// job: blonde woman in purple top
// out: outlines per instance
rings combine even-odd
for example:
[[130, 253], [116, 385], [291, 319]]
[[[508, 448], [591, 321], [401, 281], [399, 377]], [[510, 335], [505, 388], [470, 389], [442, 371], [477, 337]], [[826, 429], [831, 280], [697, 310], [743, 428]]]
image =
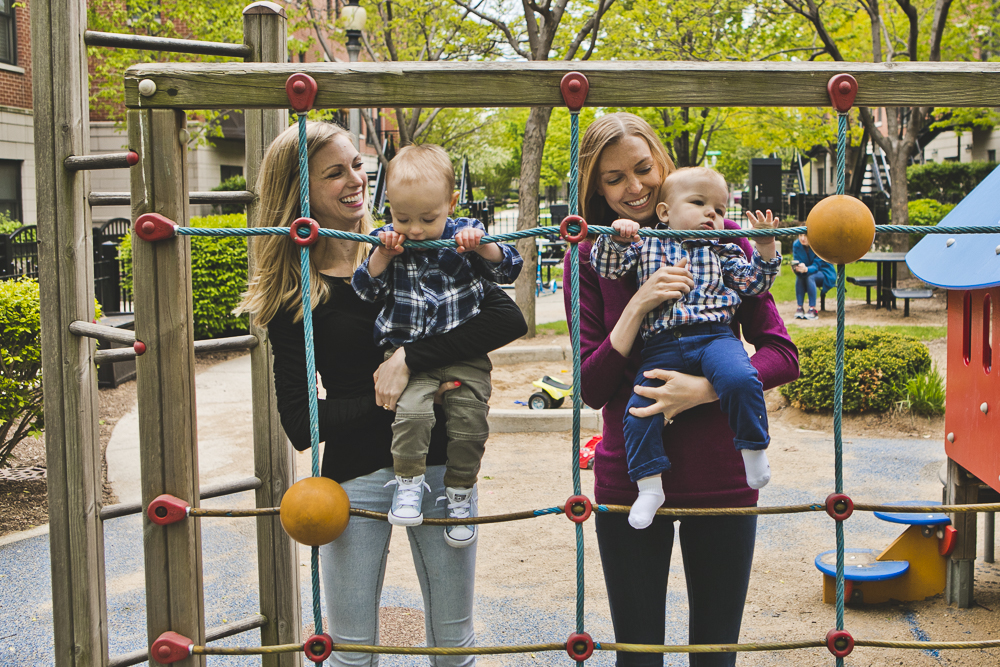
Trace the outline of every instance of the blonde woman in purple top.
[[[623, 430], [625, 407], [633, 392], [652, 400], [650, 407], [633, 409], [639, 418], [659, 413], [672, 422], [664, 428], [664, 450], [674, 467], [661, 476], [666, 507], [709, 507], [756, 506], [759, 493], [747, 485], [743, 460], [711, 384], [704, 378], [656, 368], [645, 375], [661, 386], [633, 387], [641, 359], [640, 326], [645, 315], [665, 301], [680, 298], [695, 286], [689, 270], [678, 265], [659, 268], [639, 289], [633, 279], [610, 280], [600, 277], [589, 263], [591, 244], [585, 241], [580, 247], [581, 393], [586, 404], [603, 409], [604, 433], [595, 453], [595, 496], [598, 503], [632, 505], [639, 491], [628, 475]], [[629, 218], [648, 228], [656, 224], [657, 193], [666, 175], [675, 168], [649, 124], [633, 114], [619, 113], [602, 116], [589, 127], [581, 143], [580, 208], [589, 224], [609, 225], [617, 218]], [[737, 643], [753, 557], [756, 516], [683, 517], [678, 523], [689, 602], [689, 643]], [[629, 525], [625, 514], [601, 513], [594, 518], [617, 643], [663, 644], [666, 592], [676, 524], [668, 517], [656, 516], [649, 528], [638, 532]], [[793, 380], [798, 376], [797, 350], [791, 342], [769, 293], [743, 298], [730, 326], [757, 350], [750, 359], [765, 390]], [[696, 667], [735, 665], [735, 654], [690, 654], [690, 664]], [[618, 667], [662, 665], [663, 655], [618, 653]], [[738, 241], [748, 258], [753, 252], [745, 238]], [[727, 220], [724, 227], [734, 229], [738, 226]]]

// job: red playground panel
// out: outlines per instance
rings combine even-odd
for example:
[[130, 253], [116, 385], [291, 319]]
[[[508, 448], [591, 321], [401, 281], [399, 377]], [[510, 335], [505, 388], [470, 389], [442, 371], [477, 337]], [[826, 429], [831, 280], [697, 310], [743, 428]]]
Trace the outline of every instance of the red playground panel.
[[945, 426], [946, 438], [945, 449], [948, 456], [993, 489], [1000, 491], [1000, 369], [992, 367], [993, 349], [997, 349], [1000, 326], [1000, 287], [948, 291], [948, 331], [946, 409]]

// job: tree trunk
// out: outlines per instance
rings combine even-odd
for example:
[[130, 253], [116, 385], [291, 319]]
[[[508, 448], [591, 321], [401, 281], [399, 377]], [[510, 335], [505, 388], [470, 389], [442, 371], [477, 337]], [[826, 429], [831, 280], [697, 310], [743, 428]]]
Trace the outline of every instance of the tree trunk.
[[[550, 107], [532, 107], [526, 124], [522, 148], [522, 155], [519, 190], [518, 230], [531, 229], [538, 227], [540, 170], [547, 129], [552, 110]], [[535, 334], [535, 308], [537, 261], [537, 249], [534, 236], [517, 241], [517, 248], [524, 262], [520, 275], [516, 282], [515, 299], [525, 318], [528, 330], [527, 338], [533, 338]]]
[[[895, 151], [888, 155], [889, 171], [892, 185], [890, 195], [891, 217], [889, 222], [893, 225], [908, 225], [908, 214], [907, 177], [906, 172], [909, 156], [902, 143], [893, 142]], [[906, 252], [909, 247], [907, 234], [887, 234], [884, 240], [894, 252]]]

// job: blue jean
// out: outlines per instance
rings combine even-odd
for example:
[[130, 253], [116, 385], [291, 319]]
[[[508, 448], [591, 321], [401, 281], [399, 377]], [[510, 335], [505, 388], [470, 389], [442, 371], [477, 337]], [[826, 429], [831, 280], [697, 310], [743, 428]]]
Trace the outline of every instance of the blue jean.
[[822, 274], [817, 272], [812, 274], [806, 273], [796, 273], [796, 297], [798, 306], [803, 306], [804, 298], [807, 293], [808, 295], [810, 308], [815, 308], [817, 297], [817, 288], [821, 289], [825, 286]]
[[[338, 539], [321, 547], [321, 570], [330, 635], [335, 643], [378, 645], [378, 615], [392, 526], [385, 521], [352, 516], [346, 529]], [[424, 603], [427, 646], [466, 647], [474, 645], [473, 609], [476, 545], [458, 550], [446, 544], [441, 526], [420, 525], [406, 529]], [[382, 487], [395, 477], [391, 467], [342, 483], [353, 507], [386, 513], [391, 503], [392, 489]], [[447, 503], [435, 503], [437, 497], [445, 495], [444, 482], [445, 466], [428, 466], [425, 478], [432, 490], [423, 494], [424, 517], [445, 518]], [[334, 652], [325, 665], [378, 666], [378, 655]], [[467, 667], [475, 664], [475, 656], [430, 656], [430, 664], [435, 667]]]
[[[762, 385], [742, 344], [726, 323], [701, 323], [678, 327], [656, 335], [647, 342], [642, 352], [642, 362], [634, 384], [644, 386], [661, 386], [663, 381], [644, 377], [644, 371], [655, 369], [673, 370], [695, 375], [703, 375], [712, 385], [719, 397], [722, 411], [728, 415], [729, 423], [735, 435], [734, 443], [737, 449], [762, 450], [769, 445], [768, 425]], [[624, 419], [624, 433], [629, 476], [634, 481], [670, 470], [670, 461], [665, 455], [662, 442], [664, 419], [662, 412], [646, 418], [633, 417], [629, 412], [632, 407], [646, 407], [652, 404], [652, 400], [633, 393], [628, 402]]]
[[[705, 516], [679, 519], [679, 536], [689, 603], [689, 644], [738, 643], [755, 546], [757, 516]], [[595, 513], [596, 530], [616, 642], [663, 645], [665, 637], [665, 615], [669, 567], [675, 534], [674, 519], [657, 515], [648, 529], [636, 530], [628, 524], [626, 514]], [[622, 653], [617, 653], [616, 667], [662, 667], [664, 657], [659, 654]], [[732, 667], [736, 662], [736, 653], [693, 654], [689, 658], [691, 667]]]

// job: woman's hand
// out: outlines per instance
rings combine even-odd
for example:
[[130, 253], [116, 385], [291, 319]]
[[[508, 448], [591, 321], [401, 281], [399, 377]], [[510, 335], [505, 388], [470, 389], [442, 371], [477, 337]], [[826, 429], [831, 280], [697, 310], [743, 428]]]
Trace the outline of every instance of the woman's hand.
[[[375, 384], [376, 400], [381, 407], [395, 412], [397, 400], [409, 382], [410, 371], [405, 362], [405, 348], [399, 347], [390, 358], [382, 363], [373, 375]], [[437, 405], [442, 403], [444, 393], [460, 386], [460, 381], [443, 382], [435, 393], [434, 401]]]
[[804, 264], [800, 263], [793, 266], [793, 271], [797, 273], [808, 273], [808, 267]]
[[396, 402], [408, 383], [411, 372], [405, 362], [405, 349], [400, 347], [386, 360], [380, 365], [373, 375], [375, 384], [376, 400], [381, 407], [391, 411], [396, 410]]
[[683, 258], [675, 266], [664, 266], [657, 270], [637, 291], [629, 303], [630, 307], [634, 304], [643, 316], [666, 301], [679, 299], [691, 291], [694, 286], [694, 279], [687, 267], [688, 262], [687, 258]]
[[658, 387], [646, 386], [635, 386], [634, 391], [637, 395], [654, 400], [654, 404], [643, 408], [632, 408], [629, 413], [636, 417], [643, 418], [659, 413], [663, 414], [668, 423], [674, 416], [696, 406], [718, 400], [718, 396], [709, 381], [705, 377], [688, 375], [680, 372], [654, 369], [644, 373], [646, 378], [663, 380], [664, 384]]
[[666, 301], [680, 299], [694, 287], [694, 278], [687, 268], [688, 258], [683, 258], [676, 265], [661, 267], [639, 288], [628, 304], [609, 336], [612, 347], [623, 356], [629, 356], [643, 319], [647, 313]]

